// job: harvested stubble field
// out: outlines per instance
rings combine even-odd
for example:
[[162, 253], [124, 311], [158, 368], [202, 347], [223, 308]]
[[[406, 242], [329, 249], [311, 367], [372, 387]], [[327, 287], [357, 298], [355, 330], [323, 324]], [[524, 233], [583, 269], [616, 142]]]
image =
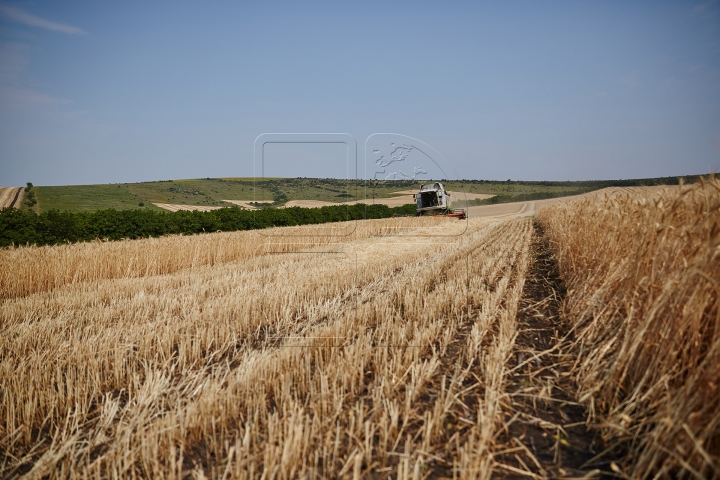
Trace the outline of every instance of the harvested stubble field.
[[[532, 227], [528, 219], [512, 222], [480, 219], [466, 223], [454, 220], [402, 218], [360, 222], [352, 236], [289, 236], [293, 234], [327, 233], [328, 226], [276, 229], [283, 237], [265, 237], [255, 232], [4, 250], [2, 267], [27, 268], [2, 278], [2, 398], [4, 476], [28, 471], [34, 476], [118, 476], [171, 477], [184, 475], [293, 478], [304, 476], [424, 476], [432, 467], [452, 477], [453, 465], [465, 472], [489, 472], [492, 466], [488, 453], [500, 422], [504, 361], [513, 339], [515, 307], [522, 288]], [[444, 233], [446, 224], [464, 235], [447, 238], [422, 235]], [[12, 279], [34, 278], [16, 287]]]
[[0, 209], [10, 207], [19, 207], [22, 201], [22, 195], [25, 188], [19, 187], [0, 187]]
[[159, 203], [154, 203], [152, 204], [158, 207], [172, 212], [184, 210], [185, 211], [207, 211], [216, 210], [223, 207], [202, 206], [196, 205], [170, 204]]
[[[590, 421], [603, 420], [602, 436], [612, 445], [613, 419], [627, 417], [644, 425], [621, 424], [633, 438], [643, 438], [653, 427], [670, 429], [662, 416], [647, 419], [634, 409], [605, 414], [630, 395], [655, 413], [667, 407], [668, 394], [642, 378], [643, 392], [606, 394], [614, 388], [598, 371], [626, 380], [609, 359], [624, 358], [627, 326], [618, 308], [601, 317], [597, 308], [578, 310], [581, 302], [596, 302], [595, 291], [608, 285], [592, 281], [629, 258], [625, 250], [604, 251], [621, 257], [594, 257], [582, 246], [612, 232], [608, 225], [593, 237], [575, 225], [587, 209], [621, 211], [639, 199], [595, 196], [584, 203], [572, 202], [540, 217], [570, 290], [565, 303], [539, 268], [541, 238], [531, 218], [476, 218], [466, 222], [437, 218], [399, 218], [339, 224], [116, 242], [6, 249], [0, 252], [0, 452], [0, 477], [112, 478], [484, 478], [500, 474], [540, 476], [573, 474], [566, 446], [575, 427], [585, 432], [583, 411], [571, 397], [590, 407]], [[672, 208], [663, 222], [692, 269], [665, 260], [664, 268], [684, 271], [706, 294], [702, 312], [692, 314], [688, 297], [673, 298], [672, 314], [694, 316], [681, 334], [702, 375], [693, 388], [717, 388], [717, 374], [706, 368], [718, 354], [717, 294], [707, 297], [707, 288], [717, 288], [717, 235], [717, 184], [684, 193], [676, 208], [678, 193], [666, 192], [661, 208]], [[689, 430], [695, 443], [661, 444], [672, 451], [643, 471], [636, 460], [651, 448], [643, 444], [615, 468], [638, 472], [709, 472], [717, 462], [717, 444], [707, 433], [717, 432], [717, 403], [705, 402], [700, 410], [688, 409], [676, 435]], [[638, 217], [637, 236], [655, 234], [658, 216]], [[533, 345], [541, 328], [527, 321], [529, 316], [559, 325]], [[519, 424], [538, 425], [538, 440], [512, 430]], [[594, 443], [578, 456], [592, 475]], [[659, 381], [679, 386], [682, 377], [659, 372]], [[659, 309], [634, 306], [633, 320]], [[635, 373], [658, 356], [631, 363]], [[618, 322], [611, 339], [602, 322]], [[540, 438], [552, 439], [549, 461]], [[534, 299], [527, 291], [526, 278], [536, 287]], [[602, 220], [624, 226], [613, 213]], [[706, 233], [696, 250], [694, 232]], [[562, 322], [548, 312], [552, 303]], [[660, 348], [659, 336], [647, 348]], [[671, 401], [682, 401], [676, 387]], [[631, 348], [633, 355], [652, 353]], [[577, 237], [561, 236], [577, 229]]]

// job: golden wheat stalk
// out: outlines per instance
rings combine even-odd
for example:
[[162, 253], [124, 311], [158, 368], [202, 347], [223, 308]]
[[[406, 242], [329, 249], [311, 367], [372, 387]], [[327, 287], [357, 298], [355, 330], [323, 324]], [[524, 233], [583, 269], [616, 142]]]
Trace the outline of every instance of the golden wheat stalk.
[[634, 478], [695, 476], [706, 478], [720, 476], [720, 304], [720, 183], [713, 178], [708, 182], [687, 186], [638, 189], [607, 193], [544, 208], [538, 216], [553, 244], [568, 289], [563, 315], [575, 331], [577, 360], [573, 370], [580, 386], [580, 399], [587, 407], [609, 445], [624, 443], [628, 449], [626, 460], [627, 474]]

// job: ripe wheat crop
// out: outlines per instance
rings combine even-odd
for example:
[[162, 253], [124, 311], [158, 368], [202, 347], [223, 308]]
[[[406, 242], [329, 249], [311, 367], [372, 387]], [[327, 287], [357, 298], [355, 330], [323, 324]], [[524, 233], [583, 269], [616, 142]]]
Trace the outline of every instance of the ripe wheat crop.
[[532, 223], [527, 219], [504, 221], [489, 219], [457, 220], [402, 218], [359, 222], [355, 225], [315, 226], [247, 232], [46, 247], [21, 247], [0, 251], [0, 439], [1, 477], [58, 478], [383, 478], [422, 479], [434, 471], [437, 476], [475, 478], [493, 474], [492, 448], [501, 427], [506, 365], [516, 333], [515, 317], [528, 265]]
[[637, 189], [589, 196], [581, 200], [544, 208], [539, 214], [539, 219], [552, 243], [568, 290], [564, 305], [564, 317], [575, 333], [574, 353], [578, 356], [573, 371], [580, 387], [579, 400], [587, 406], [592, 420], [599, 425], [608, 448], [620, 446], [615, 452], [624, 453], [624, 470], [631, 478], [720, 478], [720, 181], [712, 180], [689, 186]]
[[[341, 222], [328, 225], [276, 228], [259, 231], [244, 231], [197, 236], [174, 235], [157, 238], [111, 242], [96, 241], [47, 247], [14, 247], [3, 249], [0, 258], [0, 298], [5, 299], [46, 291], [69, 284], [86, 283], [115, 278], [138, 278], [173, 273], [180, 270], [213, 265], [250, 258], [258, 254], [258, 249], [267, 239], [282, 238], [289, 252], [293, 249], [292, 244], [298, 244], [301, 249], [311, 244], [342, 243], [370, 236], [385, 235], [400, 232], [407, 228], [408, 218], [367, 222]], [[431, 228], [441, 226], [436, 219], [426, 218], [422, 227]]]

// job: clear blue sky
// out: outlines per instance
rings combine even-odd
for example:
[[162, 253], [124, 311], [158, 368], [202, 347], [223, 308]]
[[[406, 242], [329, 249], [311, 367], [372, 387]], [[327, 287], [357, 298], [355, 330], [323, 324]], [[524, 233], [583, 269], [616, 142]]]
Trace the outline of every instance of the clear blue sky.
[[[375, 132], [395, 132], [419, 138], [441, 152], [460, 175], [465, 178], [563, 180], [631, 178], [680, 175], [720, 171], [720, 4], [716, 2], [549, 2], [303, 2], [96, 2], [0, 1], [0, 185], [47, 185], [122, 182], [162, 179], [253, 175], [253, 139], [265, 132], [344, 132], [357, 138], [361, 160], [364, 138]], [[312, 159], [304, 159], [313, 177]]]

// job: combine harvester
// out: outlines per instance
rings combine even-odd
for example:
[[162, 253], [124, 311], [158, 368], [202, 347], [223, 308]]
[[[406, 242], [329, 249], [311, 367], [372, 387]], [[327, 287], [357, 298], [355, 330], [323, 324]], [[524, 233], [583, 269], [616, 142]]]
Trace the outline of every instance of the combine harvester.
[[432, 184], [422, 185], [420, 189], [419, 193], [412, 195], [417, 205], [417, 216], [435, 216], [456, 217], [459, 219], [464, 219], [467, 217], [465, 209], [450, 209], [450, 194], [446, 191], [441, 183], [437, 182]]

